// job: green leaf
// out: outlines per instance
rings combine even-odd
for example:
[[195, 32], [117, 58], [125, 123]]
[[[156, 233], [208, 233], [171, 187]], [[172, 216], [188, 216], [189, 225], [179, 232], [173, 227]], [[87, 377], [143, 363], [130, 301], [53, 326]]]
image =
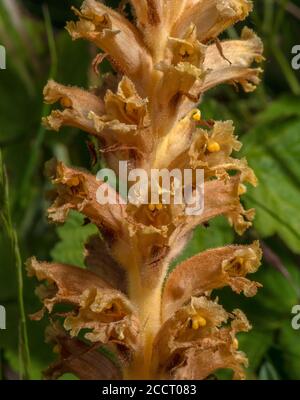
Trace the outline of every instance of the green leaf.
[[293, 119], [293, 121], [286, 123], [277, 123], [273, 125], [262, 125], [257, 127], [245, 137], [244, 144], [244, 155], [246, 155], [249, 163], [254, 170], [259, 180], [259, 186], [256, 188], [249, 188], [248, 194], [244, 197], [247, 207], [254, 207], [256, 210], [256, 218], [254, 222], [254, 226], [262, 238], [276, 234], [281, 237], [290, 249], [296, 252], [300, 253], [300, 216], [299, 209], [300, 187], [300, 143], [299, 139], [300, 119]]
[[202, 251], [212, 248], [223, 246], [229, 244], [233, 241], [234, 235], [233, 231], [224, 217], [218, 217], [209, 222], [209, 227], [200, 226], [196, 229], [192, 238], [183, 252], [176, 260], [173, 264], [174, 266], [183, 261]]
[[282, 350], [281, 355], [283, 360], [282, 367], [286, 375], [287, 379], [298, 380], [300, 379], [300, 330], [294, 330], [291, 325], [291, 318], [285, 325], [280, 332], [279, 337], [279, 344]]
[[98, 231], [95, 225], [89, 224], [84, 226], [84, 217], [77, 212], [73, 211], [69, 215], [67, 222], [62, 226], [57, 228], [57, 232], [60, 239], [51, 252], [51, 256], [53, 261], [84, 267], [84, 244], [88, 238], [90, 236], [97, 233]]
[[90, 55], [88, 43], [84, 41], [73, 42], [70, 36], [66, 31], [62, 31], [56, 38], [57, 54], [59, 62], [58, 75], [56, 79], [59, 83], [67, 85], [74, 85], [87, 88], [88, 83], [88, 73], [91, 61], [91, 55]]
[[287, 252], [282, 250], [277, 245], [277, 252], [291, 277], [291, 281], [287, 280], [281, 273], [276, 270], [264, 260], [258, 272], [250, 276], [250, 279], [261, 283], [263, 287], [259, 289], [257, 295], [251, 298], [247, 298], [242, 295], [238, 295], [232, 292], [230, 288], [226, 288], [222, 290], [215, 291], [215, 295], [220, 297], [220, 301], [226, 310], [230, 311], [235, 308], [239, 308], [245, 312], [254, 329], [271, 332], [280, 329], [290, 317], [290, 311], [294, 304], [298, 304], [299, 300], [300, 272], [291, 255]]
[[239, 342], [239, 348], [246, 353], [249, 361], [249, 366], [247, 370], [247, 376], [250, 378], [254, 376], [257, 369], [261, 363], [265, 355], [272, 344], [273, 338], [272, 332], [268, 331], [263, 331], [258, 329], [254, 329], [247, 333], [243, 333], [239, 334], [238, 338]]
[[259, 379], [262, 380], [280, 380], [280, 377], [274, 366], [271, 362], [267, 360], [267, 361], [264, 362], [260, 369], [259, 374]]
[[262, 124], [264, 125], [273, 123], [275, 121], [286, 119], [296, 116], [300, 116], [300, 110], [298, 100], [299, 98], [288, 95], [289, 96], [284, 96], [279, 99], [275, 101], [271, 102], [268, 108], [258, 115], [256, 122], [261, 125]]

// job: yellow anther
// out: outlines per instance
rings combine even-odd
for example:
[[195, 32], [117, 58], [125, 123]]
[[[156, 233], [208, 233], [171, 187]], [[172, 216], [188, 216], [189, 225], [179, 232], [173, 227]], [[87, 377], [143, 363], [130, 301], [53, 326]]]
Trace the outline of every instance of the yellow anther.
[[246, 193], [247, 191], [247, 189], [245, 185], [241, 184], [239, 184], [238, 189], [238, 195], [240, 196]]
[[210, 141], [207, 146], [207, 150], [212, 153], [217, 152], [219, 152], [221, 149], [221, 147], [219, 143], [215, 141]]
[[72, 102], [70, 98], [69, 100], [69, 98], [65, 96], [61, 98], [60, 101], [62, 107], [67, 108], [71, 108], [72, 106]]
[[125, 338], [125, 336], [123, 330], [119, 332], [118, 335], [118, 339], [120, 340], [124, 340]]
[[150, 211], [154, 211], [156, 210], [161, 211], [163, 208], [163, 204], [159, 204], [161, 203], [157, 204], [149, 204], [148, 207]]
[[235, 337], [233, 340], [233, 347], [236, 351], [239, 347], [239, 343], [237, 339]]
[[197, 315], [192, 317], [192, 328], [195, 330], [197, 330], [202, 327], [205, 327], [207, 323], [206, 319], [199, 315]]
[[195, 110], [192, 114], [192, 118], [196, 121], [200, 121], [201, 119], [201, 111], [199, 110]]

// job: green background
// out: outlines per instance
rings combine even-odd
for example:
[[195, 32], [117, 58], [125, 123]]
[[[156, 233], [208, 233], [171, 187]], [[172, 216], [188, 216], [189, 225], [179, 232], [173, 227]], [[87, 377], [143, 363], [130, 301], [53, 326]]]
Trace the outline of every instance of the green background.
[[[47, 132], [40, 126], [41, 116], [49, 114], [49, 108], [42, 103], [42, 89], [50, 76], [62, 83], [86, 87], [95, 81], [90, 65], [94, 52], [90, 45], [82, 41], [73, 43], [64, 28], [65, 20], [74, 19], [69, 7], [73, 4], [79, 6], [81, 2], [73, 0], [29, 1], [0, 0], [0, 43], [7, 48], [7, 69], [0, 71], [0, 146], [7, 173], [7, 180], [1, 170], [0, 176], [0, 304], [7, 308], [7, 330], [0, 330], [0, 379], [41, 378], [41, 372], [54, 358], [50, 348], [44, 343], [43, 332], [47, 321], [38, 323], [24, 320], [24, 316], [36, 311], [40, 305], [34, 294], [35, 282], [24, 277], [23, 294], [21, 276], [26, 258], [34, 254], [40, 259], [61, 261], [83, 266], [82, 250], [85, 239], [96, 230], [93, 226], [82, 227], [82, 216], [73, 213], [64, 227], [58, 228], [47, 223], [45, 216], [47, 205], [44, 192], [51, 187], [43, 174], [43, 163], [54, 156], [69, 164], [91, 168], [86, 134], [73, 129], [64, 129], [59, 133]], [[246, 94], [227, 85], [210, 91], [205, 97], [201, 109], [205, 119], [212, 118], [219, 120], [232, 119], [244, 145], [242, 151], [255, 171], [260, 181], [258, 188], [249, 191], [244, 200], [247, 207], [256, 207], [257, 215], [253, 228], [240, 239], [222, 218], [212, 221], [209, 228], [199, 228], [181, 258], [186, 258], [204, 249], [234, 242], [247, 243], [258, 237], [265, 251], [262, 267], [254, 278], [265, 286], [254, 299], [233, 295], [229, 289], [217, 293], [228, 310], [239, 307], [245, 311], [253, 325], [253, 331], [240, 337], [241, 348], [247, 352], [250, 362], [247, 378], [260, 379], [300, 379], [300, 331], [291, 329], [292, 307], [300, 301], [300, 72], [291, 69], [292, 47], [300, 42], [300, 0], [254, 0], [255, 11], [246, 22], [264, 41], [266, 59], [262, 84], [254, 93]], [[223, 37], [238, 37], [243, 23], [229, 30]], [[107, 1], [115, 6], [118, 1]], [[25, 321], [27, 325], [28, 337], [25, 330]], [[29, 352], [31, 361], [27, 366]]]

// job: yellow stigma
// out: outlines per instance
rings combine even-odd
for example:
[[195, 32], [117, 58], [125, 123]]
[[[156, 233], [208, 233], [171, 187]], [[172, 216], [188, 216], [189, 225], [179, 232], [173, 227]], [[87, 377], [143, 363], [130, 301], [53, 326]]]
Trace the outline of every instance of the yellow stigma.
[[197, 330], [202, 327], [205, 327], [207, 323], [206, 319], [199, 315], [197, 315], [192, 317], [192, 328], [195, 330]]
[[239, 343], [237, 339], [235, 337], [233, 340], [233, 347], [236, 351], [238, 349], [239, 345]]
[[60, 101], [61, 106], [65, 108], [71, 108], [72, 106], [72, 102], [69, 98], [64, 96], [64, 97], [61, 98]]
[[200, 121], [201, 119], [201, 111], [199, 110], [195, 110], [194, 112], [193, 110], [192, 117], [195, 121]]
[[150, 211], [154, 211], [157, 210], [159, 211], [163, 209], [163, 204], [159, 204], [161, 203], [157, 204], [149, 204], [148, 207]]
[[194, 51], [194, 50], [190, 45], [189, 47], [185, 45], [182, 45], [179, 50], [179, 54], [183, 57], [187, 57], [188, 56], [193, 55]]
[[239, 184], [238, 189], [238, 195], [240, 196], [246, 193], [247, 191], [247, 189], [245, 185], [241, 184]]
[[219, 152], [221, 149], [220, 144], [218, 142], [214, 141], [210, 141], [207, 146], [207, 150], [212, 153], [217, 152]]

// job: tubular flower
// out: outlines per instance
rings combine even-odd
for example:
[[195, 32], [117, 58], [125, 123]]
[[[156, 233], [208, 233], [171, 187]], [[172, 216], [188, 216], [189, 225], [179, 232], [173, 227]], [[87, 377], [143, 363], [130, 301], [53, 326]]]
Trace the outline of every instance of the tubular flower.
[[[193, 205], [185, 198], [180, 202], [174, 201], [176, 192], [175, 179], [167, 186], [158, 183], [158, 195], [155, 201], [149, 200], [150, 181], [143, 193], [134, 188], [138, 200], [132, 203], [105, 182], [87, 171], [64, 165], [61, 161], [51, 160], [46, 164], [46, 174], [53, 183], [48, 217], [50, 222], [64, 223], [71, 209], [82, 213], [88, 221], [98, 226], [99, 234], [92, 236], [85, 245], [85, 269], [63, 264], [41, 262], [32, 257], [27, 263], [28, 274], [43, 282], [36, 291], [44, 307], [30, 317], [39, 321], [45, 314], [51, 314], [51, 324], [45, 336], [60, 358], [44, 373], [47, 378], [54, 380], [68, 371], [83, 379], [205, 379], [223, 367], [233, 369], [235, 379], [243, 379], [247, 356], [238, 349], [237, 333], [251, 329], [246, 317], [239, 309], [228, 313], [214, 296], [216, 290], [228, 286], [235, 292], [253, 297], [261, 285], [247, 277], [258, 270], [262, 254], [258, 242], [247, 245], [233, 245], [207, 250], [181, 263], [169, 274], [170, 263], [181, 253], [197, 226], [206, 224], [214, 217], [223, 215], [240, 236], [251, 225], [255, 210], [245, 210], [240, 201], [247, 184], [257, 185], [256, 177], [245, 159], [234, 158], [242, 145], [235, 134], [232, 121], [205, 121], [198, 107], [205, 92], [217, 85], [225, 83], [239, 85], [247, 92], [252, 91], [259, 82], [260, 68], [251, 64], [262, 62], [262, 43], [252, 30], [244, 27], [240, 39], [219, 42], [218, 36], [231, 25], [246, 18], [252, 9], [252, 2], [244, 0], [130, 0], [134, 22], [129, 21], [124, 15], [95, 0], [85, 0], [80, 10], [73, 9], [79, 20], [67, 23], [67, 29], [73, 39], [85, 38], [103, 51], [93, 62], [94, 68], [107, 56], [117, 73], [101, 87], [89, 91], [49, 81], [44, 90], [45, 103], [61, 106], [42, 121], [47, 128], [57, 131], [64, 126], [76, 127], [93, 136], [97, 152], [108, 168], [116, 172], [121, 183], [124, 178], [119, 168], [120, 162], [128, 161], [128, 172], [161, 170], [182, 172], [192, 170], [192, 195], [197, 192], [196, 172], [203, 170], [203, 206], [200, 214], [188, 212]], [[99, 185], [107, 195], [105, 205], [98, 200]], [[129, 179], [128, 193], [135, 187]], [[109, 360], [105, 355], [108, 350], [114, 355]]]

